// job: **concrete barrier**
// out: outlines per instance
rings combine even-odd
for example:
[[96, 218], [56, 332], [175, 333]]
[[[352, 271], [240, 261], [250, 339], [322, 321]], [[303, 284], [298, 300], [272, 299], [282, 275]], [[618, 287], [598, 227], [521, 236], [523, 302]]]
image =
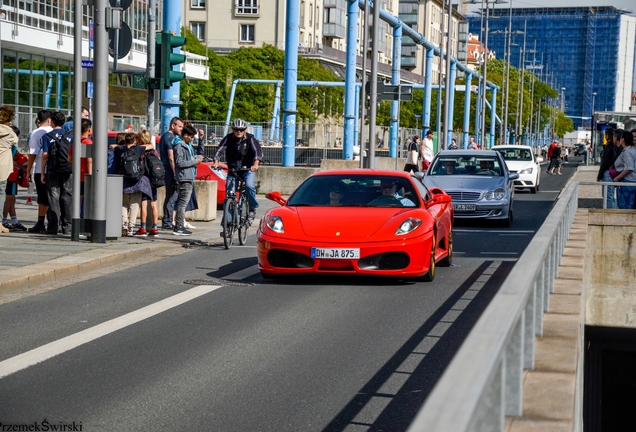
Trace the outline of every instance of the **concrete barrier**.
[[[302, 167], [288, 167], [261, 165], [257, 171], [255, 185], [259, 194], [265, 194], [272, 191], [278, 191], [283, 195], [290, 195], [306, 178], [315, 173], [321, 171], [337, 169], [354, 169], [359, 168], [361, 162], [350, 160], [328, 159], [322, 159], [320, 168]], [[395, 170], [396, 159], [392, 158], [377, 158], [377, 169], [386, 170]], [[402, 170], [406, 162], [404, 158], [398, 158], [398, 170]]]
[[[186, 212], [185, 216], [187, 220], [196, 221], [211, 221], [216, 219], [217, 205], [217, 189], [218, 185], [216, 180], [206, 181], [198, 180], [194, 182], [194, 187], [199, 209], [197, 210]], [[163, 206], [165, 199], [165, 187], [158, 188], [157, 199], [157, 203], [160, 221], [163, 216]], [[149, 211], [148, 215], [150, 226], [152, 225], [152, 216]]]
[[632, 210], [611, 210], [589, 209], [587, 252], [586, 253], [583, 284], [586, 294], [586, 303], [585, 324], [593, 326], [632, 328], [636, 328], [636, 292], [633, 287], [636, 279], [636, 212]]

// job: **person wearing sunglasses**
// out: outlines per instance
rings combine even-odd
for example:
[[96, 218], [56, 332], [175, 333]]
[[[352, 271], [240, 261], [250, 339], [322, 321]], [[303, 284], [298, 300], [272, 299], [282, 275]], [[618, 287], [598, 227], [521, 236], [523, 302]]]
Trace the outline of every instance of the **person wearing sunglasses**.
[[[245, 183], [249, 205], [249, 213], [248, 218], [251, 222], [255, 217], [255, 210], [260, 206], [256, 200], [255, 178], [255, 174], [263, 157], [262, 149], [259, 142], [253, 135], [246, 132], [247, 127], [247, 123], [244, 119], [237, 118], [232, 123], [232, 132], [225, 136], [220, 142], [216, 153], [213, 159], [213, 164], [214, 168], [218, 168], [221, 157], [225, 152], [228, 168], [240, 169], [242, 167], [246, 167], [250, 169], [239, 173]], [[234, 181], [234, 177], [228, 176], [227, 190], [233, 190], [233, 185], [229, 183]]]
[[335, 184], [330, 187], [329, 196], [329, 206], [339, 206], [343, 205], [344, 191], [344, 186], [341, 184]]
[[382, 179], [380, 184], [382, 196], [389, 196], [394, 198], [400, 202], [404, 207], [415, 207], [415, 203], [409, 199], [401, 196], [397, 192], [398, 186], [396, 182], [392, 180], [386, 179]]

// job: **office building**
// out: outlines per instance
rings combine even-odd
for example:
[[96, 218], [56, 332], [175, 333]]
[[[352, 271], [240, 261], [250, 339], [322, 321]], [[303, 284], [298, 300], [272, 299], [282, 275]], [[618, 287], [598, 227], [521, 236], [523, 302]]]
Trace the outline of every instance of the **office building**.
[[[629, 16], [626, 11], [609, 6], [592, 7], [512, 8], [512, 31], [526, 31], [526, 69], [531, 68], [534, 60], [535, 73], [565, 96], [562, 105], [566, 114], [572, 117], [575, 127], [589, 126], [593, 103], [595, 111], [629, 111], [634, 77], [634, 60], [636, 33], [636, 17]], [[504, 53], [505, 33], [509, 26], [510, 8], [497, 8], [490, 11], [489, 34], [488, 49]], [[516, 35], [512, 44], [510, 63], [519, 68], [523, 46], [523, 35]], [[479, 34], [481, 16], [468, 16], [471, 33]], [[536, 53], [533, 52], [536, 42]]]

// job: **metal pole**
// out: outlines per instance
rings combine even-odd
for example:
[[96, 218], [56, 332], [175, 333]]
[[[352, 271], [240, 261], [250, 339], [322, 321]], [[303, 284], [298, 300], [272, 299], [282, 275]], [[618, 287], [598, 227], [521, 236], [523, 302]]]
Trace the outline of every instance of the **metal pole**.
[[442, 9], [441, 14], [442, 20], [441, 25], [441, 29], [440, 48], [439, 53], [438, 76], [437, 108], [436, 115], [436, 127], [438, 150], [443, 150], [442, 128], [441, 124], [442, 116], [441, 112], [442, 106], [441, 96], [442, 92], [442, 57], [442, 47], [444, 46], [445, 28], [444, 22], [445, 12], [444, 8], [446, 3], [445, 0], [442, 0]]
[[[148, 7], [147, 47], [147, 71], [146, 73], [148, 80], [155, 78], [155, 57], [156, 43], [155, 39], [156, 29], [156, 3], [152, 0]], [[148, 130], [153, 137], [155, 133], [154, 124], [155, 89], [148, 89], [147, 100], [147, 116], [146, 121]]]
[[[509, 28], [505, 26], [504, 35], [504, 67], [503, 80], [506, 81], [506, 71], [508, 63], [505, 61], [506, 57], [507, 48], [508, 40]], [[502, 123], [500, 129], [499, 140], [500, 144], [505, 144], [504, 138], [505, 136], [505, 129]], [[502, 101], [505, 102], [505, 97], [506, 87], [502, 85]], [[504, 107], [502, 102], [502, 108]], [[502, 109], [502, 114], [503, 116], [503, 109]], [[503, 118], [501, 122], [503, 123]]]
[[510, 0], [509, 17], [509, 21], [507, 39], [507, 56], [508, 60], [506, 74], [505, 102], [505, 109], [502, 129], [503, 129], [506, 140], [503, 144], [508, 144], [509, 139], [508, 136], [508, 114], [509, 92], [510, 69], [511, 67], [511, 53], [510, 49], [512, 41], [512, 6], [513, 0]]
[[519, 126], [519, 138], [521, 143], [525, 145], [525, 140], [522, 140], [523, 132], [523, 115], [522, 117], [523, 109], [524, 83], [525, 83], [524, 78], [525, 65], [526, 43], [527, 21], [526, 19], [524, 22], [524, 38], [523, 51], [521, 57], [521, 87], [520, 106], [518, 118]]
[[362, 82], [360, 110], [361, 111], [360, 118], [359, 150], [360, 164], [360, 168], [364, 168], [365, 164], [364, 151], [364, 131], [365, 129], [364, 124], [368, 98], [366, 93], [367, 73], [367, 55], [368, 47], [369, 25], [368, 17], [369, 9], [368, 1], [365, 1], [364, 8], [363, 38], [362, 55]]
[[375, 148], [376, 128], [377, 106], [377, 99], [378, 63], [377, 59], [378, 55], [379, 41], [380, 3], [374, 0], [373, 5], [373, 19], [372, 21], [373, 27], [371, 57], [371, 75], [370, 80], [371, 84], [370, 88], [369, 127], [369, 155], [368, 168], [375, 168]]
[[108, 0], [94, 0], [94, 37], [95, 49], [94, 72], [94, 90], [95, 98], [93, 129], [93, 160], [92, 191], [93, 197], [91, 243], [106, 243], [106, 191], [107, 169], [108, 131], [108, 75], [109, 70], [108, 55], [109, 44], [108, 31], [105, 24], [106, 16], [106, 9], [109, 4]]
[[[487, 72], [488, 50], [489, 24], [489, 11], [490, 7], [488, 2], [486, 2], [486, 22], [485, 33], [484, 50], [485, 58], [484, 56], [483, 89], [483, 96], [481, 101], [482, 105], [482, 109], [481, 110], [482, 114], [480, 120], [481, 124], [482, 144], [482, 148], [486, 148], [485, 145], [485, 111], [486, 107], [487, 87]], [[493, 110], [496, 108], [494, 106], [490, 108]]]
[[74, 111], [73, 154], [74, 156], [72, 161], [73, 183], [72, 215], [71, 228], [71, 241], [79, 241], [81, 200], [80, 201], [81, 175], [81, 147], [82, 81], [82, 67], [81, 63], [82, 57], [82, 10], [83, 8], [81, 0], [75, 0], [74, 5], [74, 65], [73, 69], [74, 99]]
[[299, 31], [299, 18], [300, 0], [288, 0], [286, 11], [286, 28], [284, 79], [283, 126], [284, 130], [283, 137], [283, 155], [282, 166], [287, 167], [294, 166], [295, 160], [297, 98], [298, 39]]
[[345, 89], [345, 96], [344, 117], [345, 121], [344, 128], [342, 152], [342, 158], [345, 160], [352, 160], [353, 156], [353, 147], [355, 138], [356, 114], [357, 106], [356, 102], [358, 89], [355, 85], [356, 81], [358, 34], [358, 24], [359, 6], [357, 2], [350, 0], [347, 4], [347, 39], [345, 80], [346, 84]]
[[452, 30], [452, 0], [448, 0], [447, 22], [446, 43], [446, 66], [445, 75], [446, 98], [444, 106], [444, 137], [441, 148], [438, 150], [444, 150], [448, 148], [450, 144], [452, 136], [452, 129], [450, 108], [451, 104], [450, 102], [453, 96], [454, 88], [451, 88], [451, 52], [452, 42], [451, 38]]

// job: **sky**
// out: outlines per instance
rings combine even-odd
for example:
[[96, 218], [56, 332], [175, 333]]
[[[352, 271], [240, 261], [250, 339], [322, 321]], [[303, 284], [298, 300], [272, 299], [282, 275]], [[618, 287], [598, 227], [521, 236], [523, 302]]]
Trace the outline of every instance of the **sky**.
[[[633, 14], [636, 13], [636, 2], [632, 0], [561, 0], [555, 3], [555, 0], [512, 0], [512, 7], [517, 8], [526, 7], [530, 8], [537, 7], [553, 7], [557, 5], [561, 7], [597, 6], [613, 6], [619, 9], [623, 9], [630, 10]], [[478, 5], [469, 5], [469, 11], [472, 11], [481, 7], [479, 3]], [[499, 5], [496, 8], [510, 8], [510, 3]]]

